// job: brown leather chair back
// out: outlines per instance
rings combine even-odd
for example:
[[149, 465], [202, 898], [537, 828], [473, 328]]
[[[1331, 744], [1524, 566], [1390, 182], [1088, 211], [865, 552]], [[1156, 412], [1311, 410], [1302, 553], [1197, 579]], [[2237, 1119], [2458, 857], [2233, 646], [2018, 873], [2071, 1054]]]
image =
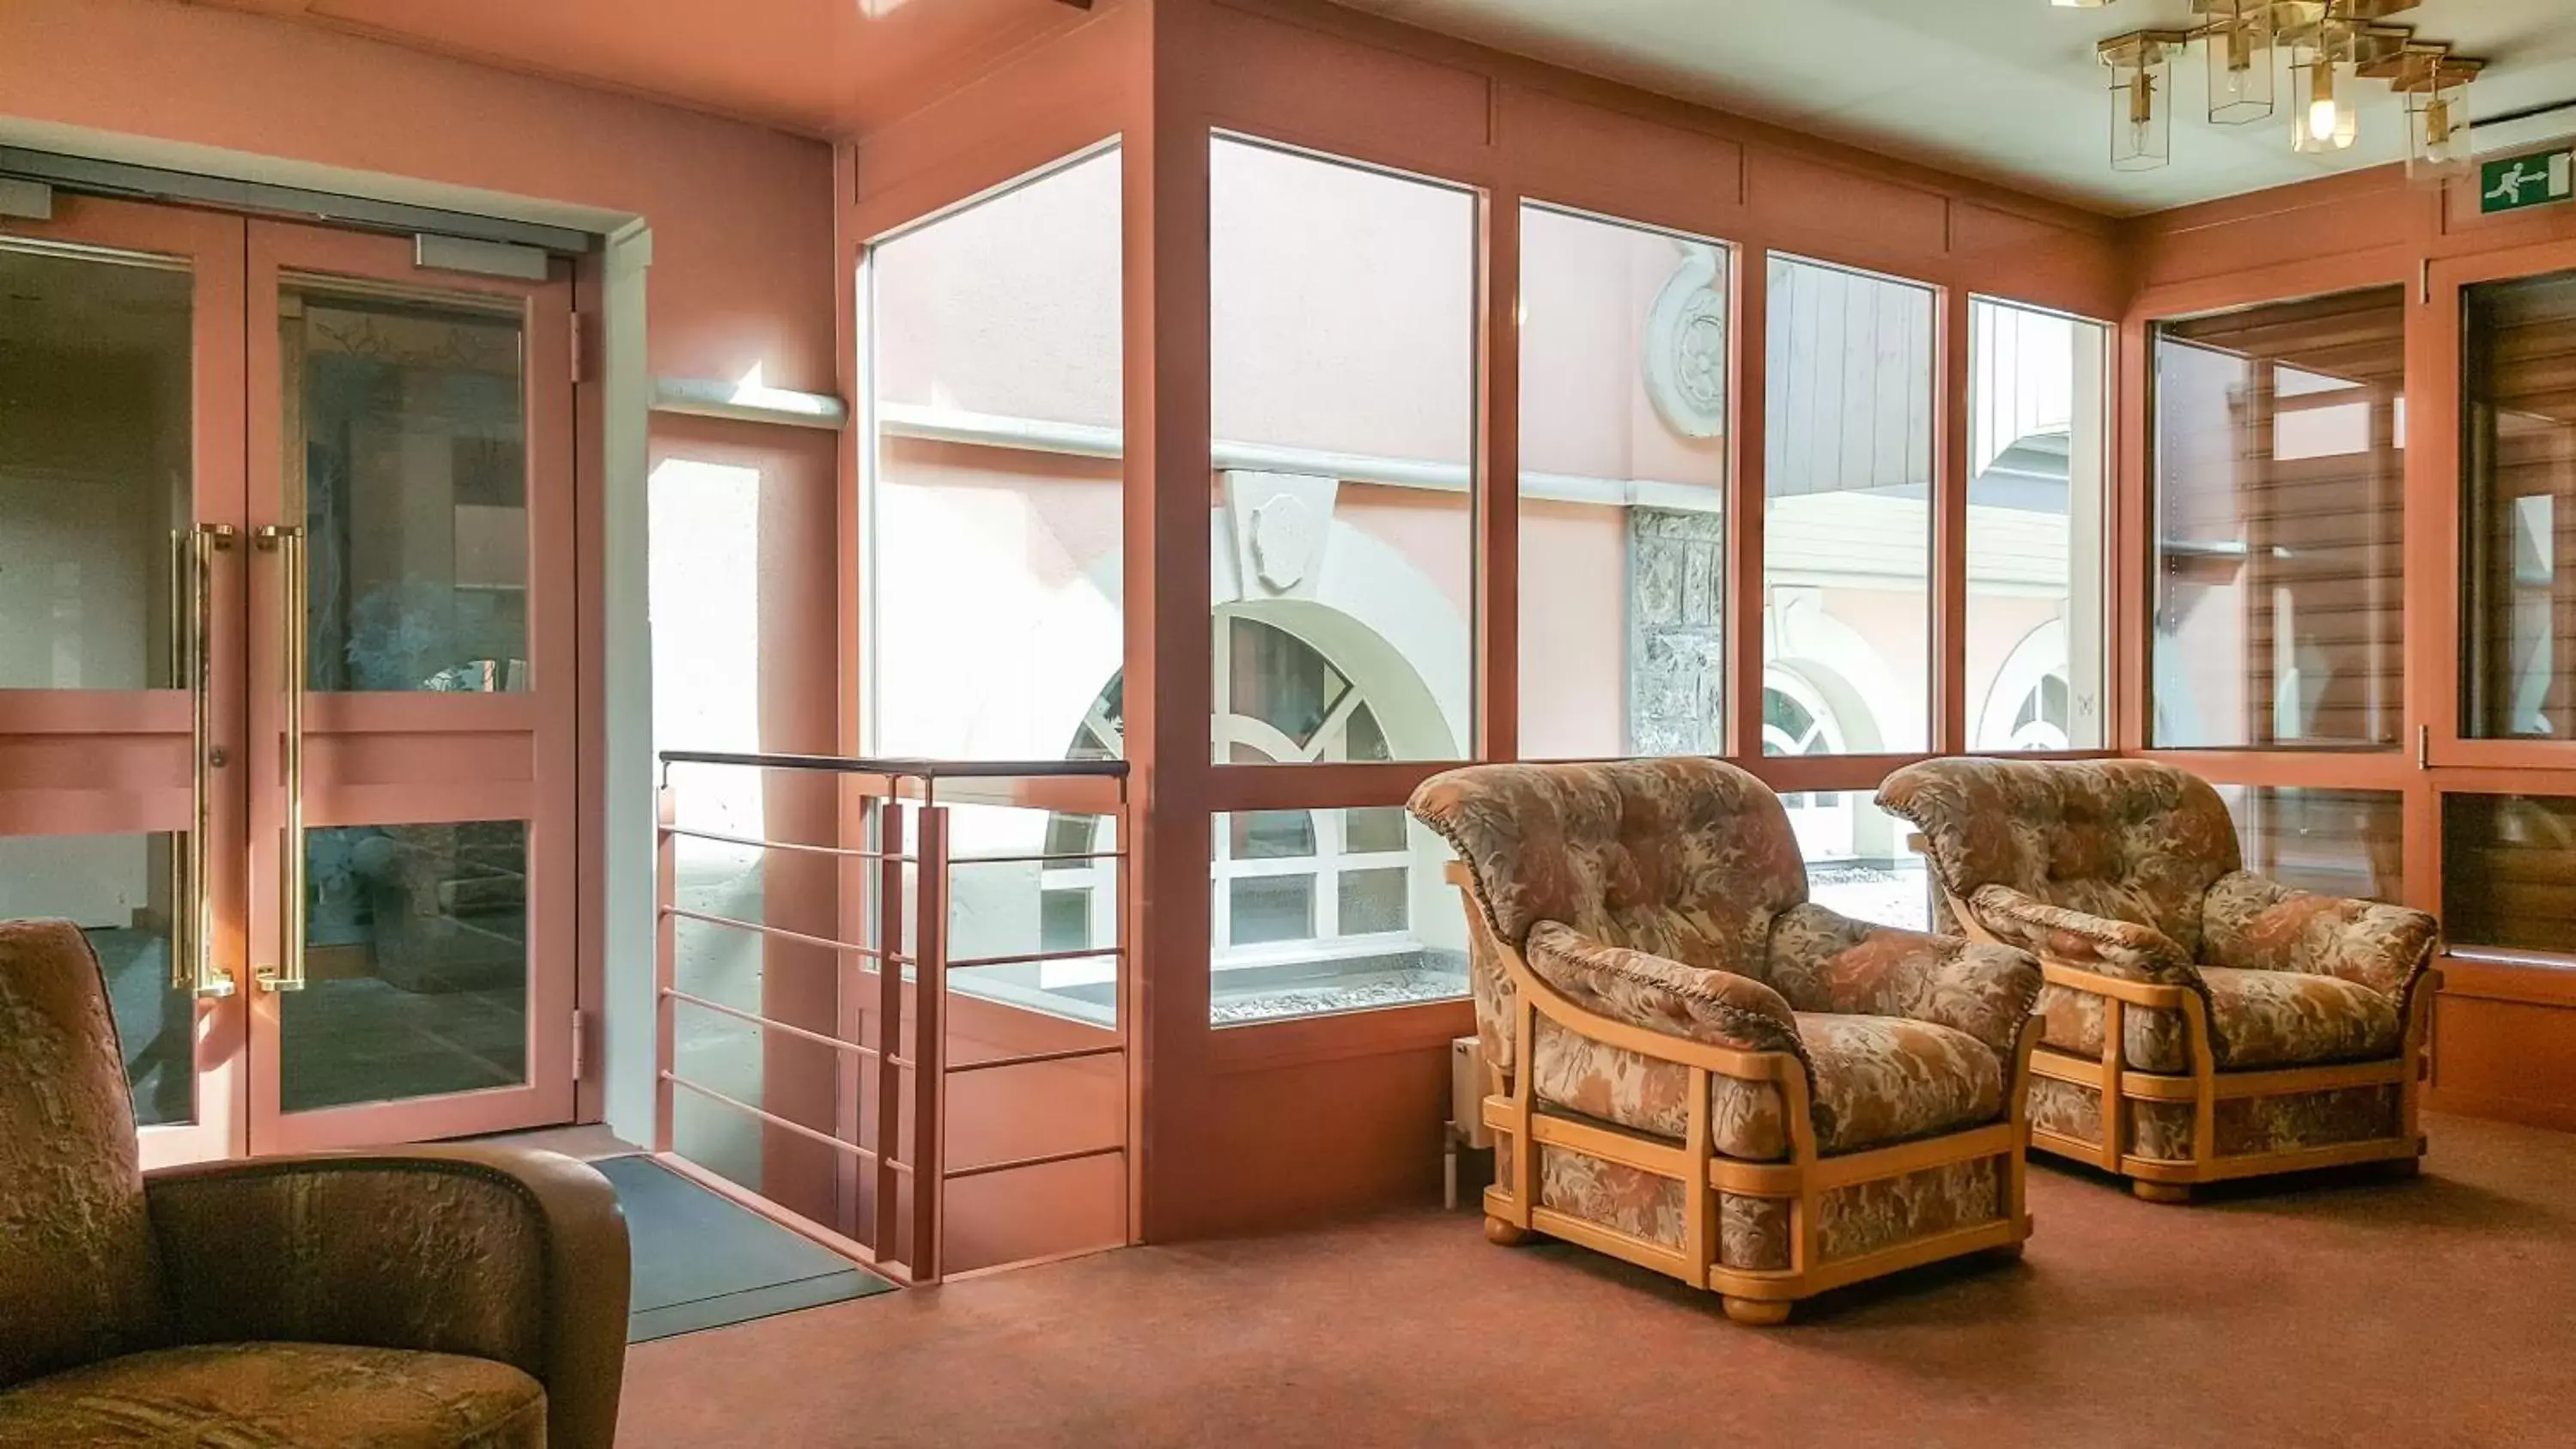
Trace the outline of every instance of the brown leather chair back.
[[65, 920], [0, 922], [0, 1388], [57, 1370], [154, 1346], [163, 1334], [164, 1314], [153, 1230], [146, 1208], [129, 1087], [97, 958], [81, 930]]

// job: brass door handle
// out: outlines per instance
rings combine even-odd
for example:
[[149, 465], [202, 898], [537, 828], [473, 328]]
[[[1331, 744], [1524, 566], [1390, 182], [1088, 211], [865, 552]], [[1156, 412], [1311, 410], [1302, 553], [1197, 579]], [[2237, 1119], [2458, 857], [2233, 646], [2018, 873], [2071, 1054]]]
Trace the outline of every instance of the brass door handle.
[[279, 959], [277, 965], [260, 969], [255, 976], [261, 989], [271, 992], [300, 991], [305, 985], [305, 850], [302, 797], [304, 710], [307, 687], [307, 617], [309, 584], [305, 567], [305, 531], [300, 525], [263, 525], [253, 533], [258, 548], [277, 554], [281, 578], [281, 670], [285, 677], [281, 762], [283, 814], [279, 846]]
[[214, 553], [231, 547], [236, 531], [228, 524], [201, 524], [178, 535], [178, 597], [184, 600], [184, 642], [178, 658], [191, 698], [191, 822], [173, 874], [173, 988], [204, 997], [229, 996], [235, 991], [235, 979], [215, 960], [211, 885], [208, 867], [212, 796], [211, 770], [217, 766], [220, 751], [212, 744], [211, 665], [211, 629]]

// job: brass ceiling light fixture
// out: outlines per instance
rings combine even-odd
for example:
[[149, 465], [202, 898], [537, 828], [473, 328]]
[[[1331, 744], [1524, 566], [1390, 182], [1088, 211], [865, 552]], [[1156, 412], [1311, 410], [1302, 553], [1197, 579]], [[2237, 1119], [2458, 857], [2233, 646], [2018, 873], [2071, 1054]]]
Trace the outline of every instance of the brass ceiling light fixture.
[[2098, 60], [2111, 72], [2110, 90], [2114, 117], [2111, 151], [2112, 169], [2123, 171], [2157, 169], [2170, 162], [2171, 92], [2172, 57], [2189, 41], [2185, 32], [2143, 31], [2101, 42], [2097, 49]]
[[2312, 25], [2303, 26], [2290, 43], [2293, 150], [2310, 154], [2348, 149], [2358, 137], [2358, 120], [2354, 94], [2358, 87], [2354, 54], [2355, 33], [2350, 25], [2336, 18], [2330, 6], [2326, 17]]
[[2452, 56], [2440, 46], [2413, 46], [2401, 55], [2391, 87], [2406, 99], [2410, 132], [2407, 168], [2410, 179], [2438, 184], [2473, 170], [2472, 128], [2465, 90], [2483, 68], [2482, 62]]
[[[2196, 23], [2189, 30], [2140, 30], [2099, 42], [2096, 56], [2113, 74], [2112, 164], [2116, 170], [2149, 170], [2169, 163], [2173, 58], [2194, 42], [2202, 43], [2207, 76], [2207, 118], [2214, 125], [2242, 125], [2272, 117], [2278, 112], [2278, 72], [2289, 70], [2292, 146], [2301, 153], [2330, 154], [2351, 148], [2358, 138], [2360, 81], [2383, 80], [2407, 100], [2410, 175], [2449, 174], [2468, 163], [2468, 130], [2464, 88], [2483, 64], [2450, 55], [2448, 44], [2416, 40], [2409, 29], [2383, 22], [2416, 6], [2418, 0], [2191, 0]], [[2063, 8], [2097, 8], [2111, 0], [2051, 0]]]
[[2245, 124], [2271, 117], [2275, 108], [2275, 68], [2272, 55], [2275, 37], [2275, 0], [2195, 0], [2195, 11], [2206, 18], [2202, 30], [2208, 77], [2208, 118], [2212, 124]]

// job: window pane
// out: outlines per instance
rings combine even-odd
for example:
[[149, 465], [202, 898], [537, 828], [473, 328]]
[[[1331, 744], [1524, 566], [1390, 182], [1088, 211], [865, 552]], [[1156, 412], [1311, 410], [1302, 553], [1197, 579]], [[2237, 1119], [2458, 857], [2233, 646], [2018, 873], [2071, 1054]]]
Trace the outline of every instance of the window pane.
[[1722, 752], [1725, 656], [1729, 252], [1713, 242], [1526, 205], [1521, 212], [1519, 748], [1526, 759]]
[[1228, 619], [1228, 679], [1222, 686], [1230, 713], [1243, 716], [1276, 730], [1296, 747], [1307, 747], [1349, 690], [1349, 684], [1320, 653], [1281, 630], [1246, 618]]
[[2444, 796], [2442, 828], [2444, 926], [2447, 938], [2455, 944], [2576, 954], [2576, 798], [2453, 794]]
[[1310, 876], [1265, 876], [1235, 879], [1231, 884], [1231, 943], [1238, 946], [1314, 937], [1314, 877]]
[[529, 687], [527, 495], [522, 320], [518, 310], [337, 294], [316, 286], [281, 288], [279, 327], [283, 384], [295, 401], [284, 436], [288, 498], [303, 494], [309, 581], [309, 685], [317, 691], [503, 691]]
[[1867, 790], [1788, 794], [1782, 797], [1807, 867], [1810, 901], [1852, 918], [1914, 930], [1927, 930], [1930, 923], [1929, 882], [1924, 859], [1905, 847], [1911, 824], [1876, 807]]
[[[1473, 192], [1217, 136], [1210, 148], [1211, 387], [1216, 553], [1212, 563], [1222, 649], [1232, 649], [1252, 619], [1292, 632], [1369, 705], [1372, 720], [1335, 748], [1267, 759], [1459, 759], [1469, 738], [1473, 534], [1470, 490], [1474, 442], [1477, 204]], [[1235, 758], [1221, 745], [1227, 715], [1275, 721], [1300, 746], [1338, 691], [1318, 674], [1266, 672], [1237, 660], [1217, 670], [1218, 762]]]
[[2576, 738], [2576, 647], [2557, 640], [2576, 620], [2576, 480], [2576, 391], [2567, 360], [2576, 349], [2576, 273], [2472, 287], [2467, 290], [2463, 462], [2465, 567], [2463, 732], [2481, 738]]
[[2155, 576], [2151, 743], [2166, 747], [2394, 747], [2401, 726], [2401, 526], [2404, 290], [2390, 287], [2158, 325], [2155, 342]]
[[1303, 810], [1246, 812], [1233, 814], [1230, 841], [1233, 859], [1252, 860], [1312, 857], [1316, 854], [1316, 840], [1312, 814]]
[[1338, 890], [1339, 930], [1344, 936], [1401, 931], [1408, 920], [1406, 895], [1409, 872], [1403, 868], [1347, 871], [1340, 876]]
[[1119, 846], [1116, 817], [1044, 812], [1018, 807], [947, 805], [950, 860], [948, 954], [952, 961], [1062, 952], [1095, 953], [1061, 959], [951, 968], [951, 991], [1074, 1021], [1113, 1027], [1117, 1021], [1120, 861], [1114, 858], [1038, 861], [1028, 856], [1078, 833], [1089, 851], [1115, 852]]
[[[1229, 1026], [1466, 996], [1465, 919], [1460, 899], [1442, 875], [1452, 853], [1439, 838], [1390, 805], [1348, 808], [1343, 841], [1319, 840], [1323, 853], [1287, 866], [1229, 858], [1220, 848], [1212, 864], [1211, 1024]], [[1218, 815], [1211, 822], [1220, 847], [1240, 837], [1240, 816]], [[1373, 836], [1390, 819], [1398, 833], [1390, 843]]]
[[2105, 643], [2103, 526], [2108, 489], [2108, 327], [1978, 298], [1970, 303], [1971, 351], [1967, 646], [1971, 745], [1980, 751], [2102, 748], [2106, 740], [2103, 653]]
[[191, 481], [192, 276], [186, 269], [129, 257], [22, 250], [0, 242], [0, 688], [123, 690], [173, 687], [173, 548], [193, 515]]
[[1837, 752], [1920, 751], [1928, 745], [1934, 292], [1919, 286], [1774, 256], [1769, 263], [1766, 409], [1765, 662], [1798, 677], [1833, 704]]
[[1050, 952], [1088, 949], [1091, 945], [1091, 893], [1088, 889], [1044, 890], [1040, 898], [1040, 950]]
[[1121, 156], [1114, 149], [1091, 156], [879, 244], [869, 254], [868, 376], [872, 377], [875, 463], [868, 494], [868, 552], [860, 567], [873, 619], [866, 733], [871, 753], [973, 759], [1096, 757], [1117, 752], [1119, 741], [1082, 728], [1122, 663], [1121, 550], [1122, 292]]
[[139, 1126], [186, 1123], [195, 1119], [195, 997], [187, 986], [173, 984], [172, 931], [175, 901], [184, 909], [172, 870], [185, 837], [170, 832], [132, 835], [0, 836], [0, 919], [61, 918], [78, 926], [98, 957]]
[[1406, 848], [1407, 814], [1402, 807], [1369, 807], [1344, 811], [1345, 836], [1344, 849], [1353, 853], [1398, 851]]
[[2238, 828], [2245, 867], [2294, 887], [2335, 896], [2398, 902], [2403, 898], [2403, 796], [2397, 792], [2222, 785], [2216, 787]]

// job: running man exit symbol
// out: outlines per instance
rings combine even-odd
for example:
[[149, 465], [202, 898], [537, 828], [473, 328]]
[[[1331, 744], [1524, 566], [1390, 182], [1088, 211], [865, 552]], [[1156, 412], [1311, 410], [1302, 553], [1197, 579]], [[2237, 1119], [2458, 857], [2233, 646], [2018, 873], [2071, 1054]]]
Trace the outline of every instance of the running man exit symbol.
[[2482, 167], [2480, 213], [2491, 214], [2569, 200], [2576, 195], [2576, 152], [2560, 151], [2487, 162]]

